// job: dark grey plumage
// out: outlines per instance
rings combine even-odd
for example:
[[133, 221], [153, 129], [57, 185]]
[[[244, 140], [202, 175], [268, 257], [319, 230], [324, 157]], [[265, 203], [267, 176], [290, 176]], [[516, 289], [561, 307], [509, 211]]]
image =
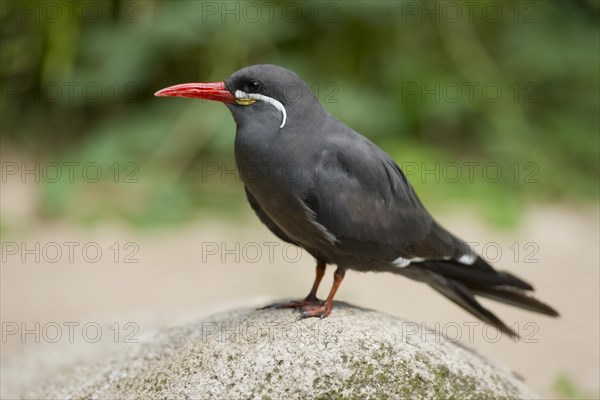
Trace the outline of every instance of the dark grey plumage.
[[[426, 210], [398, 165], [388, 154], [324, 110], [306, 83], [293, 72], [274, 65], [256, 65], [239, 70], [224, 81], [225, 87], [237, 100], [226, 104], [236, 121], [235, 158], [250, 204], [262, 222], [280, 239], [301, 247], [314, 256], [319, 265], [338, 264], [339, 286], [345, 270], [393, 272], [424, 282], [477, 317], [509, 334], [514, 334], [504, 323], [478, 303], [475, 294], [552, 316], [558, 315], [553, 309], [526, 294], [534, 288], [513, 275], [494, 270], [485, 260], [471, 253], [467, 244], [440, 226]], [[337, 285], [328, 299], [333, 298]]]

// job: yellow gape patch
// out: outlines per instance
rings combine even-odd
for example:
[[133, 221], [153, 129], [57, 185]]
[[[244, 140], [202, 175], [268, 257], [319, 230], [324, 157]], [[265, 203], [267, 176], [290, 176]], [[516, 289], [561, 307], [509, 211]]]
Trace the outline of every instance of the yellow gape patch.
[[245, 106], [250, 105], [256, 102], [256, 100], [255, 99], [247, 98], [238, 98], [237, 100], [236, 98], [236, 103], [240, 105], [244, 105]]

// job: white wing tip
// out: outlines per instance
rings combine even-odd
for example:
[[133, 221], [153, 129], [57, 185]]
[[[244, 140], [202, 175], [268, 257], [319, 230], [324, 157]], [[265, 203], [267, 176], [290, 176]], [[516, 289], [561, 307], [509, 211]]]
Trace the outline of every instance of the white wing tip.
[[458, 257], [457, 261], [463, 264], [470, 265], [474, 264], [476, 260], [477, 256], [476, 255], [472, 253], [462, 255], [459, 259]]
[[[402, 268], [409, 266], [412, 262], [421, 262], [426, 260], [422, 257], [418, 257], [408, 258], [399, 257], [393, 261], [392, 264], [397, 267]], [[468, 253], [470, 254], [465, 254], [458, 258], [456, 261], [463, 264], [468, 265], [473, 265], [477, 259], [477, 255], [472, 253]], [[443, 260], [450, 260], [450, 257], [443, 257]]]
[[415, 257], [408, 259], [401, 257], [396, 258], [392, 263], [397, 267], [402, 268], [406, 267], [412, 263], [413, 262], [420, 262], [426, 260], [423, 258], [419, 257]]

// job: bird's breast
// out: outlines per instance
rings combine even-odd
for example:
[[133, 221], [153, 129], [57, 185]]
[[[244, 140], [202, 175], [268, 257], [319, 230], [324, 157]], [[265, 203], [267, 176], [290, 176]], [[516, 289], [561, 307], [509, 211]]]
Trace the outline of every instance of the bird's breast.
[[275, 148], [268, 151], [264, 147], [258, 146], [251, 151], [243, 146], [236, 142], [236, 164], [242, 181], [246, 187], [252, 194], [262, 209], [276, 225], [298, 244], [313, 253], [332, 246], [332, 239], [322, 227], [314, 221], [310, 211], [303, 200], [305, 192], [311, 187], [314, 177], [308, 160], [285, 156], [281, 149]]

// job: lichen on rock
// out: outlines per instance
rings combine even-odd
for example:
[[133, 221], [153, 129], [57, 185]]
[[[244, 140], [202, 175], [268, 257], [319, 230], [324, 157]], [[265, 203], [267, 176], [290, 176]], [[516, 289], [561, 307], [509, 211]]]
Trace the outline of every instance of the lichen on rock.
[[351, 306], [344, 303], [336, 303], [336, 308], [329, 318], [296, 320], [297, 315], [289, 310], [270, 310], [239, 309], [219, 314], [169, 330], [128, 352], [115, 355], [99, 363], [81, 368], [75, 374], [63, 376], [23, 396], [27, 398], [71, 398], [152, 399], [175, 398], [198, 399], [304, 399], [308, 398], [329, 399], [405, 399], [506, 399], [535, 398], [539, 397], [508, 370], [489, 361], [462, 345], [448, 341], [443, 336], [427, 334], [406, 321], [384, 314]]

